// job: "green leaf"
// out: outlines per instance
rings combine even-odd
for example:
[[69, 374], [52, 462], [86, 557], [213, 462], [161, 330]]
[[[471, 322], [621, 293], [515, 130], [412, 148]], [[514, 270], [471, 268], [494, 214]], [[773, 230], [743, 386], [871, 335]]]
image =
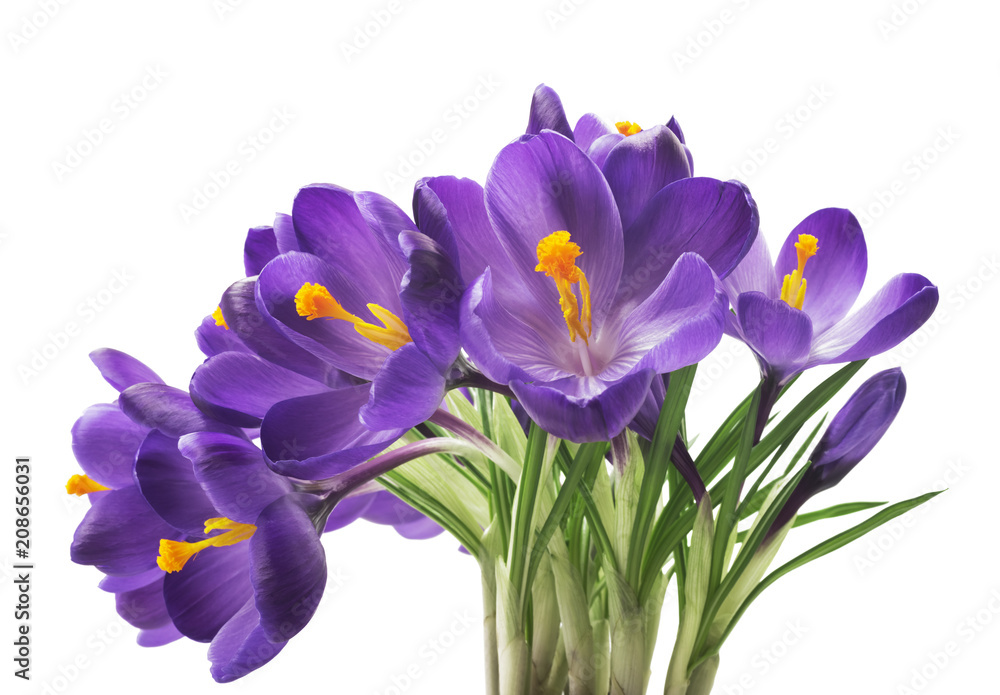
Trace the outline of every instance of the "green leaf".
[[733, 617], [728, 628], [719, 641], [703, 658], [707, 658], [718, 651], [744, 612], [763, 591], [776, 581], [793, 570], [830, 553], [858, 539], [895, 518], [921, 505], [944, 491], [934, 491], [890, 506], [863, 522], [817, 545], [778, 568], [765, 577], [743, 602]]

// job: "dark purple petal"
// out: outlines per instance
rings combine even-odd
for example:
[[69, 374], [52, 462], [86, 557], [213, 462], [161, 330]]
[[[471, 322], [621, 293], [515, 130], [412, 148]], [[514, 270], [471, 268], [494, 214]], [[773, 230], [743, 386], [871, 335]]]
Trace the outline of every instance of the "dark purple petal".
[[137, 638], [137, 644], [142, 647], [159, 647], [177, 640], [183, 637], [182, 633], [170, 622], [160, 627], [148, 630], [142, 630]]
[[604, 164], [608, 155], [613, 148], [626, 137], [622, 134], [618, 132], [614, 132], [597, 138], [586, 151], [588, 155], [598, 167], [602, 167]]
[[713, 350], [720, 342], [728, 303], [724, 295], [716, 292], [715, 281], [712, 271], [701, 257], [687, 252], [679, 258], [659, 288], [629, 315], [619, 331], [619, 343], [613, 360], [601, 373], [602, 379], [618, 379], [629, 370], [651, 369], [660, 375], [698, 362]]
[[210, 642], [226, 622], [233, 617], [253, 594], [250, 576], [250, 552], [249, 543], [241, 542], [236, 544], [222, 547], [208, 547], [189, 560], [182, 570], [167, 575], [164, 580], [164, 595], [169, 615], [175, 625], [186, 637], [199, 642]]
[[292, 251], [298, 251], [302, 250], [299, 245], [291, 215], [278, 213], [275, 218], [273, 229], [279, 254], [283, 254]]
[[410, 343], [393, 352], [387, 359], [382, 369], [371, 384], [369, 402], [360, 409], [360, 419], [368, 429], [379, 430], [408, 429], [428, 419], [440, 405], [446, 390], [446, 380], [444, 375], [414, 343]]
[[404, 322], [412, 339], [431, 361], [439, 372], [446, 373], [459, 355], [459, 325], [460, 301], [464, 290], [464, 286], [458, 272], [443, 248], [426, 235], [414, 232], [403, 232], [398, 240], [407, 257], [410, 267], [403, 279], [400, 291]]
[[261, 430], [261, 445], [273, 469], [282, 474], [312, 480], [322, 479], [344, 471], [378, 453], [402, 434], [404, 429], [374, 432], [362, 424], [359, 418], [359, 411], [369, 400], [370, 383], [315, 395], [290, 399], [277, 404], [265, 416]]
[[147, 436], [138, 452], [135, 467], [135, 478], [140, 491], [153, 510], [164, 520], [186, 535], [201, 535], [206, 519], [220, 516], [198, 483], [190, 460], [180, 453], [177, 440], [165, 436], [156, 430]]
[[546, 327], [547, 332], [544, 337], [498, 303], [493, 292], [491, 268], [487, 270], [481, 278], [468, 289], [463, 299], [461, 328], [462, 332], [462, 342], [476, 367], [489, 378], [497, 383], [505, 384], [514, 379], [530, 381], [536, 373], [564, 376], [565, 372], [559, 372], [555, 365], [557, 357], [552, 351], [552, 347], [561, 338], [552, 327]]
[[205, 317], [195, 332], [196, 339], [199, 349], [208, 357], [228, 351], [245, 352], [249, 350], [236, 333], [224, 326], [217, 325], [213, 316], [209, 315]]
[[744, 185], [738, 182], [723, 182], [708, 178], [691, 178], [675, 182], [658, 192], [650, 201], [634, 224], [628, 229], [625, 239], [625, 266], [628, 270], [621, 283], [616, 301], [625, 309], [640, 303], [654, 291], [681, 253], [694, 252], [702, 256], [717, 275], [724, 278], [749, 251], [758, 232], [759, 219], [755, 203]]
[[313, 502], [307, 495], [291, 494], [277, 500], [263, 510], [257, 522], [257, 531], [250, 541], [251, 563], [255, 602], [266, 637], [272, 642], [284, 642], [296, 635], [309, 621], [317, 608], [325, 588], [327, 573], [324, 549], [311, 519], [304, 506]]
[[170, 623], [163, 595], [163, 576], [145, 586], [129, 591], [118, 593], [116, 597], [116, 609], [119, 615], [130, 624], [141, 629], [154, 629]]
[[577, 442], [608, 441], [621, 432], [635, 416], [642, 404], [654, 374], [651, 369], [631, 373], [624, 378], [609, 384], [601, 384], [602, 389], [593, 394], [579, 395], [582, 380], [575, 377], [545, 384], [512, 381], [510, 385], [517, 398], [534, 421], [543, 429], [555, 436]]
[[366, 306], [369, 302], [377, 304], [399, 316], [402, 312], [398, 294], [398, 284], [390, 285], [384, 277], [377, 292], [365, 294], [369, 287], [362, 283], [368, 279], [368, 286], [377, 281], [371, 277], [358, 279], [362, 274], [360, 267], [353, 277], [340, 273], [317, 256], [293, 252], [276, 258], [262, 271], [257, 283], [257, 291], [268, 312], [280, 325], [284, 334], [298, 345], [340, 369], [361, 378], [372, 379], [391, 350], [359, 334], [353, 323], [347, 320], [319, 318], [311, 320], [297, 313], [295, 296], [306, 282], [323, 285], [346, 311], [368, 322], [378, 323]]
[[758, 292], [750, 292], [739, 295], [736, 307], [737, 317], [744, 339], [754, 352], [770, 367], [768, 371], [774, 371], [777, 378], [781, 380], [802, 368], [807, 358], [813, 338], [813, 329], [809, 316], [804, 312], [796, 309], [779, 299], [770, 299]]
[[130, 387], [121, 393], [120, 402], [122, 411], [132, 420], [152, 429], [158, 429], [164, 434], [175, 439], [184, 434], [195, 431], [219, 431], [236, 432], [234, 428], [217, 422], [206, 416], [196, 407], [186, 392], [163, 384], [141, 383]]
[[199, 432], [183, 436], [178, 443], [179, 451], [193, 463], [194, 476], [219, 515], [241, 523], [254, 523], [261, 510], [276, 499], [291, 491], [291, 483], [285, 478], [276, 474], [268, 468], [261, 452], [255, 445], [240, 437], [219, 433]]
[[192, 399], [202, 411], [216, 420], [240, 427], [254, 427], [259, 425], [264, 415], [272, 405], [288, 398], [324, 392], [330, 390], [326, 385], [264, 360], [252, 354], [231, 352], [214, 356], [198, 367], [193, 375], [190, 386]]
[[211, 663], [211, 673], [214, 680], [220, 683], [226, 683], [234, 681], [265, 665], [279, 653], [286, 643], [273, 643], [268, 640], [260, 623], [260, 616], [251, 598], [222, 628], [213, 640], [208, 651], [208, 657]]
[[345, 527], [359, 518], [366, 512], [373, 502], [377, 493], [370, 493], [346, 498], [339, 502], [329, 516], [323, 532], [325, 533]]
[[274, 319], [260, 310], [260, 305], [271, 306], [268, 300], [258, 296], [256, 279], [245, 279], [234, 283], [223, 295], [220, 306], [229, 327], [229, 333], [241, 340], [245, 348], [268, 361], [330, 386], [342, 385], [345, 376], [329, 364], [291, 341], [275, 324]]
[[180, 536], [175, 529], [157, 516], [135, 486], [112, 491], [95, 501], [76, 530], [71, 548], [71, 560], [79, 564], [92, 565], [107, 575], [135, 575], [155, 568], [161, 539], [176, 539]]
[[[405, 269], [405, 263], [395, 244], [395, 236], [390, 242], [384, 234], [385, 229], [373, 230], [359, 206], [359, 201], [351, 191], [328, 184], [315, 184], [301, 189], [295, 198], [292, 215], [297, 237], [301, 250], [322, 258], [340, 273], [352, 277], [366, 296], [366, 300], [388, 308]], [[382, 202], [384, 198], [370, 198], [375, 194], [359, 194], [370, 218], [382, 219], [387, 209]], [[386, 226], [391, 226], [394, 220], [385, 217]]]
[[847, 209], [827, 208], [813, 213], [797, 225], [788, 236], [778, 255], [775, 265], [776, 280], [780, 283], [784, 277], [798, 267], [797, 252], [794, 246], [800, 234], [810, 234], [818, 239], [818, 252], [806, 263], [804, 275], [807, 284], [803, 309], [811, 318], [815, 335], [819, 335], [846, 316], [858, 297], [864, 282], [867, 268], [867, 254], [864, 236], [856, 218]]
[[479, 227], [483, 234], [492, 233], [485, 211], [482, 188], [475, 181], [448, 176], [420, 179], [415, 186], [412, 203], [414, 219], [419, 230], [437, 243], [451, 260], [455, 268], [459, 268], [461, 261], [455, 227], [462, 230]]
[[664, 126], [656, 126], [624, 138], [610, 151], [601, 168], [608, 182], [618, 207], [623, 228], [627, 230], [653, 196], [670, 183], [691, 176], [685, 149], [673, 132]]
[[157, 374], [140, 361], [123, 352], [108, 348], [102, 348], [90, 352], [90, 358], [98, 368], [105, 380], [120, 392], [135, 384], [149, 382], [160, 384], [164, 383]]
[[267, 262], [279, 254], [276, 237], [273, 228], [269, 226], [253, 227], [248, 232], [244, 247], [244, 266], [247, 277], [258, 275]]
[[130, 591], [143, 587], [155, 582], [163, 577], [165, 573], [157, 567], [134, 575], [124, 576], [105, 576], [98, 585], [101, 590], [111, 593], [116, 593]]
[[72, 428], [72, 446], [74, 455], [84, 472], [95, 481], [107, 487], [115, 489], [132, 486], [132, 470], [136, 454], [148, 430], [144, 427], [133, 422], [114, 404], [97, 404], [86, 409]]
[[618, 132], [616, 129], [607, 124], [595, 114], [587, 113], [582, 116], [578, 121], [573, 133], [573, 139], [579, 148], [585, 152], [587, 152], [595, 140], [603, 136]]
[[894, 277], [868, 302], [858, 311], [817, 338], [808, 365], [844, 362], [865, 359], [890, 349], [900, 343], [921, 326], [933, 314], [939, 299], [938, 289], [926, 278], [917, 274], [902, 274]]
[[541, 83], [535, 90], [532, 98], [527, 129], [526, 133], [530, 135], [539, 134], [545, 129], [554, 130], [572, 141], [573, 133], [558, 95], [553, 89]]

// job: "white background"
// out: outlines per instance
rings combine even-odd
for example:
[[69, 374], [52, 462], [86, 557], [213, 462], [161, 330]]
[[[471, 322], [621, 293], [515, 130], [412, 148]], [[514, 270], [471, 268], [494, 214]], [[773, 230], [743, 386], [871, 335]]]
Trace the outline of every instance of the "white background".
[[[68, 562], [69, 539], [88, 506], [62, 493], [64, 481], [77, 470], [70, 448], [69, 427], [86, 406], [115, 396], [86, 358], [95, 347], [113, 346], [142, 358], [170, 383], [183, 387], [200, 359], [191, 333], [241, 271], [244, 231], [288, 210], [299, 186], [319, 181], [385, 193], [409, 210], [409, 191], [420, 176], [451, 173], [483, 179], [496, 152], [525, 128], [532, 89], [541, 81], [559, 90], [572, 123], [585, 112], [646, 125], [678, 116], [694, 154], [696, 174], [746, 180], [759, 203], [762, 230], [774, 249], [799, 220], [818, 207], [849, 206], [861, 217], [870, 249], [867, 296], [896, 272], [919, 271], [940, 285], [942, 302], [932, 322], [906, 344], [869, 364], [864, 373], [902, 363], [909, 382], [908, 399], [893, 429], [868, 460], [822, 502], [903, 499], [946, 484], [951, 490], [901, 523], [781, 580], [749, 612], [724, 649], [717, 687], [720, 693], [800, 693], [995, 692], [1000, 613], [1000, 566], [990, 525], [1000, 481], [996, 458], [997, 226], [994, 210], [998, 146], [996, 3], [879, 0], [809, 3], [782, 0], [694, 3], [580, 1], [477, 3], [443, 0], [342, 2], [149, 2], [5, 0], [1, 13], [0, 260], [5, 318], [0, 491], [0, 559], [13, 554], [13, 458], [30, 454], [34, 465], [33, 681], [12, 677], [13, 591], [5, 577], [0, 595], [0, 693], [214, 692], [203, 645], [184, 641], [147, 651], [115, 614], [113, 597], [97, 590], [98, 572]], [[446, 536], [422, 543], [400, 540], [390, 529], [359, 524], [325, 538], [332, 578], [317, 616], [274, 662], [225, 691], [263, 694], [296, 687], [351, 694], [407, 693], [481, 693], [479, 570]], [[727, 340], [703, 365], [693, 403], [692, 432], [718, 421], [755, 380], [753, 360]], [[650, 692], [659, 692], [675, 627], [673, 609], [667, 609]], [[842, 520], [819, 523], [788, 542], [783, 559], [849, 524]], [[233, 159], [240, 170], [221, 190], [205, 186]], [[196, 190], [215, 194], [201, 212], [185, 219], [181, 206], [194, 204]], [[275, 109], [291, 114], [281, 133], [266, 133]], [[22, 371], [49, 342], [49, 358], [34, 375]], [[437, 130], [442, 141], [420, 162], [419, 144]], [[104, 121], [106, 134], [88, 150], [85, 133]], [[248, 136], [269, 142], [249, 160]], [[79, 330], [66, 341], [59, 337], [73, 321]], [[413, 667], [420, 676], [408, 683], [399, 676]], [[954, 641], [953, 656], [932, 658]]]

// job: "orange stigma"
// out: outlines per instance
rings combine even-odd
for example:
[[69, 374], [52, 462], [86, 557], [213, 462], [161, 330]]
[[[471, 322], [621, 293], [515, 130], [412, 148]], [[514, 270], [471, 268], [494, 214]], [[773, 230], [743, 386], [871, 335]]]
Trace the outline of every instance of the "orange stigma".
[[222, 326], [224, 329], [229, 330], [229, 328], [222, 313], [221, 306], [216, 308], [214, 312], [212, 313], [212, 317], [215, 321], [215, 326]]
[[86, 475], [74, 474], [65, 485], [67, 493], [79, 496], [89, 494], [94, 492], [110, 490], [111, 488], [106, 487], [98, 483]]
[[295, 297], [296, 312], [310, 321], [321, 318], [343, 320], [353, 323], [356, 331], [366, 338], [390, 349], [395, 350], [412, 341], [407, 328], [402, 320], [390, 311], [374, 303], [367, 304], [367, 308], [382, 324], [381, 326], [367, 322], [345, 310], [323, 285], [308, 283], [302, 285]]
[[[569, 231], [557, 231], [544, 238], [538, 243], [537, 252], [538, 264], [534, 270], [543, 272], [554, 280], [559, 294], [559, 303], [573, 343], [579, 335], [586, 344], [592, 331], [591, 320], [591, 301], [588, 281], [582, 270], [576, 266], [575, 259], [583, 254], [578, 245], [571, 241]], [[571, 286], [578, 283], [582, 309]]]
[[222, 547], [236, 544], [252, 537], [257, 527], [251, 524], [237, 523], [225, 517], [208, 519], [205, 523], [205, 534], [218, 529], [224, 532], [197, 542], [183, 542], [164, 539], [160, 541], [157, 565], [166, 572], [170, 573], [180, 571], [192, 557], [201, 551], [209, 547]]
[[642, 129], [638, 124], [627, 121], [622, 121], [615, 124], [618, 131], [620, 134], [627, 136], [633, 135], [642, 131]]
[[780, 298], [794, 308], [802, 310], [807, 286], [807, 282], [803, 275], [807, 261], [818, 252], [818, 238], [808, 234], [800, 234], [796, 243], [798, 266], [796, 270], [784, 277]]

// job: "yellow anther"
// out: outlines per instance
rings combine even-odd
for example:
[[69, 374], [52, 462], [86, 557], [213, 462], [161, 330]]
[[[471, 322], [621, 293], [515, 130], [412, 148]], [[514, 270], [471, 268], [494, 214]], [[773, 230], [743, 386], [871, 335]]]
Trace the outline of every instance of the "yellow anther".
[[221, 307], [217, 307], [215, 311], [212, 313], [212, 317], [215, 321], [216, 326], [221, 326], [228, 331], [229, 328], [222, 313]]
[[802, 310], [807, 286], [807, 282], [803, 275], [807, 261], [818, 252], [818, 238], [808, 234], [800, 234], [795, 245], [797, 256], [798, 268], [784, 277], [780, 297], [784, 301], [794, 308]]
[[343, 320], [351, 322], [357, 332], [366, 338], [390, 349], [395, 350], [412, 341], [407, 328], [402, 320], [390, 311], [376, 304], [367, 304], [368, 309], [383, 325], [381, 326], [367, 322], [345, 310], [323, 285], [308, 283], [303, 284], [295, 296], [296, 312], [308, 320], [322, 318]]
[[222, 547], [236, 544], [252, 537], [257, 529], [255, 525], [236, 522], [224, 517], [207, 519], [205, 525], [205, 533], [221, 529], [222, 533], [197, 542], [183, 542], [164, 539], [160, 541], [157, 565], [166, 572], [170, 573], [179, 571], [184, 567], [188, 560], [199, 552], [209, 547]]
[[620, 122], [616, 122], [616, 127], [619, 133], [623, 135], [628, 136], [641, 132], [641, 128], [638, 124], [627, 121]]
[[[589, 284], [583, 271], [575, 265], [575, 259], [583, 254], [578, 245], [571, 241], [569, 231], [557, 231], [544, 238], [538, 243], [537, 252], [538, 264], [534, 270], [544, 272], [555, 281], [561, 309], [569, 331], [571, 341], [575, 342], [578, 335], [587, 343], [592, 330], [591, 321], [591, 302]], [[572, 284], [578, 284], [582, 308], [572, 288]]]
[[68, 494], [80, 496], [100, 491], [105, 491], [111, 489], [102, 485], [85, 475], [75, 474], [70, 478], [65, 487]]

